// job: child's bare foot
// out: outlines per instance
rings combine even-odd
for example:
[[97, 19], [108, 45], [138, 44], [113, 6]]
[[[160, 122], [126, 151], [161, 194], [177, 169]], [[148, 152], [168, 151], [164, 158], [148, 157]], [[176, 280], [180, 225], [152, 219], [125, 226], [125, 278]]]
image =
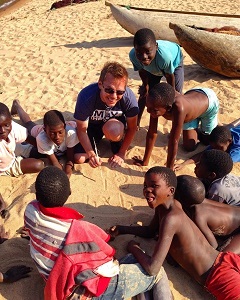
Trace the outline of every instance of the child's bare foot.
[[13, 100], [12, 106], [10, 111], [11, 115], [17, 115], [18, 114], [17, 110], [17, 106], [21, 104], [20, 103], [19, 100], [15, 99], [16, 100]]

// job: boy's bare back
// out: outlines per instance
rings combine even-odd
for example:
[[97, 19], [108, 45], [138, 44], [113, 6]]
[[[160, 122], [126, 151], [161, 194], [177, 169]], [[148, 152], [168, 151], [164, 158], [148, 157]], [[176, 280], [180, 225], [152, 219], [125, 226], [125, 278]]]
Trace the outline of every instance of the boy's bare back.
[[231, 234], [235, 231], [240, 228], [240, 207], [228, 205], [228, 204], [221, 203], [211, 200], [205, 199], [202, 203], [195, 206], [194, 211], [193, 221], [197, 224], [204, 222], [211, 230], [215, 235], [221, 235], [225, 236]]
[[212, 248], [196, 225], [193, 222], [183, 211], [180, 204], [176, 199], [171, 206], [171, 208], [167, 209], [162, 206], [158, 206], [155, 211], [155, 215], [159, 221], [159, 239], [155, 249], [154, 254], [157, 252], [162, 252], [164, 247], [166, 247], [164, 252], [168, 250], [167, 243], [169, 246], [169, 252], [174, 259], [179, 264], [192, 276], [201, 284], [205, 284], [209, 269], [211, 268], [219, 252]]
[[208, 97], [204, 94], [200, 92], [198, 92], [194, 90], [190, 90], [190, 91], [183, 95], [176, 93], [175, 101], [173, 105], [171, 110], [163, 115], [163, 117], [169, 120], [175, 120], [173, 119], [177, 117], [175, 116], [181, 117], [182, 115], [182, 119], [183, 123], [185, 123], [191, 121], [197, 118], [201, 115], [207, 110], [208, 106]]

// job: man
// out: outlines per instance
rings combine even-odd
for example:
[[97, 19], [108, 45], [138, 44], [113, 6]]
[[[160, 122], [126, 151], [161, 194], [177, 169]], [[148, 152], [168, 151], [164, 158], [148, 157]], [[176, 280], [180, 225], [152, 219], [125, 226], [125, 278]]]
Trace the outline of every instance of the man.
[[83, 149], [78, 149], [78, 153], [83, 152], [87, 153], [90, 166], [95, 168], [101, 165], [101, 160], [96, 152], [96, 146], [104, 135], [111, 143], [111, 147], [113, 154], [109, 159], [110, 166], [114, 168], [121, 165], [124, 161], [125, 155], [135, 134], [137, 127], [137, 118], [139, 110], [136, 98], [133, 92], [127, 87], [128, 75], [127, 70], [120, 64], [116, 62], [105, 63], [100, 75], [99, 81], [86, 87], [79, 93], [75, 109], [74, 117], [77, 123], [77, 129], [78, 137]]

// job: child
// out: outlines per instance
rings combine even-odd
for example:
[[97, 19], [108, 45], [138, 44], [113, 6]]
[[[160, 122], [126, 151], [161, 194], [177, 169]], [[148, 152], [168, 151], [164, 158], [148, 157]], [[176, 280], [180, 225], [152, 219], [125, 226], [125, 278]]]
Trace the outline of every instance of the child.
[[196, 164], [195, 171], [196, 176], [202, 181], [205, 186], [206, 192], [206, 198], [227, 204], [240, 206], [240, 178], [230, 173], [233, 167], [233, 161], [228, 153], [220, 150], [212, 149], [203, 153], [200, 159], [199, 163]]
[[128, 298], [150, 289], [158, 282], [167, 290], [167, 294], [156, 295], [156, 299], [172, 299], [166, 275], [163, 268], [159, 269], [154, 276], [148, 275], [139, 264], [133, 262], [133, 257], [128, 255], [124, 259], [124, 263], [119, 265], [118, 260], [114, 259], [115, 250], [107, 243], [111, 237], [100, 228], [93, 224], [82, 220], [83, 216], [75, 210], [63, 206], [67, 200], [70, 194], [70, 185], [69, 180], [65, 173], [54, 166], [50, 166], [38, 174], [35, 185], [36, 191], [36, 200], [32, 201], [26, 208], [25, 215], [25, 224], [30, 236], [30, 251], [40, 273], [46, 281], [45, 296], [45, 300], [58, 299], [82, 299], [80, 297], [83, 293], [91, 299], [103, 299], [116, 300]]
[[[167, 83], [158, 83], [149, 91], [146, 104], [148, 113], [150, 113], [150, 120], [149, 127], [146, 139], [146, 147], [143, 160], [138, 157], [133, 157], [135, 164], [144, 166], [148, 165], [152, 150], [157, 137], [158, 117], [162, 116], [166, 119], [172, 121], [172, 127], [169, 138], [167, 160], [166, 166], [173, 169], [177, 153], [179, 140], [182, 132], [183, 138], [183, 146], [188, 151], [193, 151], [196, 147], [200, 138], [204, 143], [208, 142], [209, 133], [217, 126], [218, 122], [217, 116], [219, 107], [219, 102], [217, 97], [213, 90], [206, 88], [197, 88], [187, 91], [184, 95], [176, 94], [172, 86]], [[201, 127], [199, 131], [198, 127], [201, 121]]]
[[216, 251], [208, 242], [197, 226], [193, 222], [183, 211], [180, 203], [174, 199], [174, 195], [177, 184], [177, 178], [172, 169], [161, 167], [153, 167], [146, 172], [144, 183], [143, 193], [150, 208], [155, 209], [155, 214], [149, 226], [122, 226], [118, 225], [110, 228], [110, 232], [113, 237], [119, 234], [132, 234], [147, 238], [153, 237], [158, 232], [159, 237], [152, 255], [150, 256], [143, 252], [139, 244], [132, 240], [128, 243], [128, 251], [133, 254], [145, 270], [152, 275], [157, 274], [168, 252], [173, 258], [177, 262], [198, 282], [205, 287], [213, 295], [220, 300], [228, 300], [239, 299], [240, 291], [240, 257], [234, 253], [229, 252], [225, 253]]
[[16, 123], [12, 120], [10, 112], [8, 108], [4, 103], [0, 103], [0, 175], [7, 175], [17, 177], [20, 175], [30, 173], [35, 173], [40, 171], [44, 168], [44, 164], [42, 160], [31, 158], [26, 158], [26, 159], [21, 156], [16, 156], [15, 153], [16, 144], [29, 140], [26, 128]]
[[76, 124], [73, 120], [67, 123], [66, 124], [62, 113], [56, 110], [51, 110], [45, 113], [43, 121], [44, 125], [37, 125], [36, 123], [32, 122], [28, 114], [24, 110], [20, 104], [19, 100], [14, 100], [13, 105], [11, 110], [12, 114], [18, 114], [25, 127], [28, 129], [29, 134], [36, 138], [37, 145], [37, 149], [40, 154], [46, 155], [49, 160], [50, 160], [51, 164], [61, 169], [63, 168], [59, 160], [66, 152], [67, 159], [64, 170], [69, 177], [71, 176], [74, 166], [74, 162], [81, 163], [85, 161], [85, 154], [78, 153], [74, 153], [74, 146], [79, 143], [76, 131]]
[[215, 237], [230, 237], [230, 242], [221, 249], [225, 252], [230, 251], [240, 255], [240, 207], [228, 205], [223, 203], [219, 203], [205, 198], [205, 188], [202, 182], [197, 178], [187, 175], [181, 175], [177, 177], [177, 187], [175, 197], [182, 205], [183, 209], [199, 228], [202, 232], [208, 241], [215, 249], [218, 247], [218, 243]]
[[[237, 119], [237, 120], [227, 125], [223, 126], [218, 126], [214, 128], [209, 136], [209, 142], [210, 146], [209, 146], [204, 150], [216, 149], [220, 150], [225, 151], [230, 154], [231, 158], [232, 158], [233, 162], [240, 162], [240, 119]], [[182, 163], [181, 164], [177, 164], [174, 166], [174, 170], [178, 171], [182, 169], [186, 165], [199, 162], [201, 156], [203, 152], [204, 151], [201, 152], [196, 154]]]
[[135, 33], [133, 42], [134, 48], [130, 51], [129, 56], [134, 68], [134, 71], [139, 71], [139, 76], [141, 77], [143, 85], [139, 88], [140, 95], [138, 103], [139, 105], [138, 126], [140, 125], [140, 121], [146, 104], [146, 97], [148, 92], [155, 84], [159, 83], [162, 77], [164, 76], [169, 84], [180, 93], [182, 93], [184, 78], [183, 57], [180, 46], [177, 44], [169, 41], [161, 40], [156, 40], [153, 31], [147, 28], [142, 28]]

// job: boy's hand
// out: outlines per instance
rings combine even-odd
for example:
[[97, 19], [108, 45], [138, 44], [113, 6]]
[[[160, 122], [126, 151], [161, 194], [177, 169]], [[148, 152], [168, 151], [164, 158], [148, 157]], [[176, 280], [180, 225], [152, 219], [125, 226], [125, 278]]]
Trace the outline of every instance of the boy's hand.
[[133, 161], [133, 164], [139, 166], [145, 166], [148, 164], [145, 164], [143, 160], [142, 161], [141, 157], [137, 156], [133, 156], [135, 157], [132, 157]]
[[110, 239], [112, 242], [115, 238], [115, 237], [119, 235], [118, 225], [114, 225], [116, 226], [113, 226], [106, 230], [106, 231], [110, 236], [111, 238]]
[[22, 265], [18, 266], [15, 266], [11, 267], [8, 271], [3, 274], [3, 282], [8, 283], [12, 283], [19, 280], [23, 278], [29, 277], [29, 275], [28, 273], [32, 271], [32, 268]]
[[133, 240], [132, 240], [128, 243], [127, 247], [127, 251], [131, 253], [132, 253], [134, 248], [139, 248], [140, 250], [140, 243], [137, 242]]
[[178, 164], [174, 164], [173, 171], [178, 171], [182, 169], [183, 169], [184, 165], [185, 164], [182, 163]]

